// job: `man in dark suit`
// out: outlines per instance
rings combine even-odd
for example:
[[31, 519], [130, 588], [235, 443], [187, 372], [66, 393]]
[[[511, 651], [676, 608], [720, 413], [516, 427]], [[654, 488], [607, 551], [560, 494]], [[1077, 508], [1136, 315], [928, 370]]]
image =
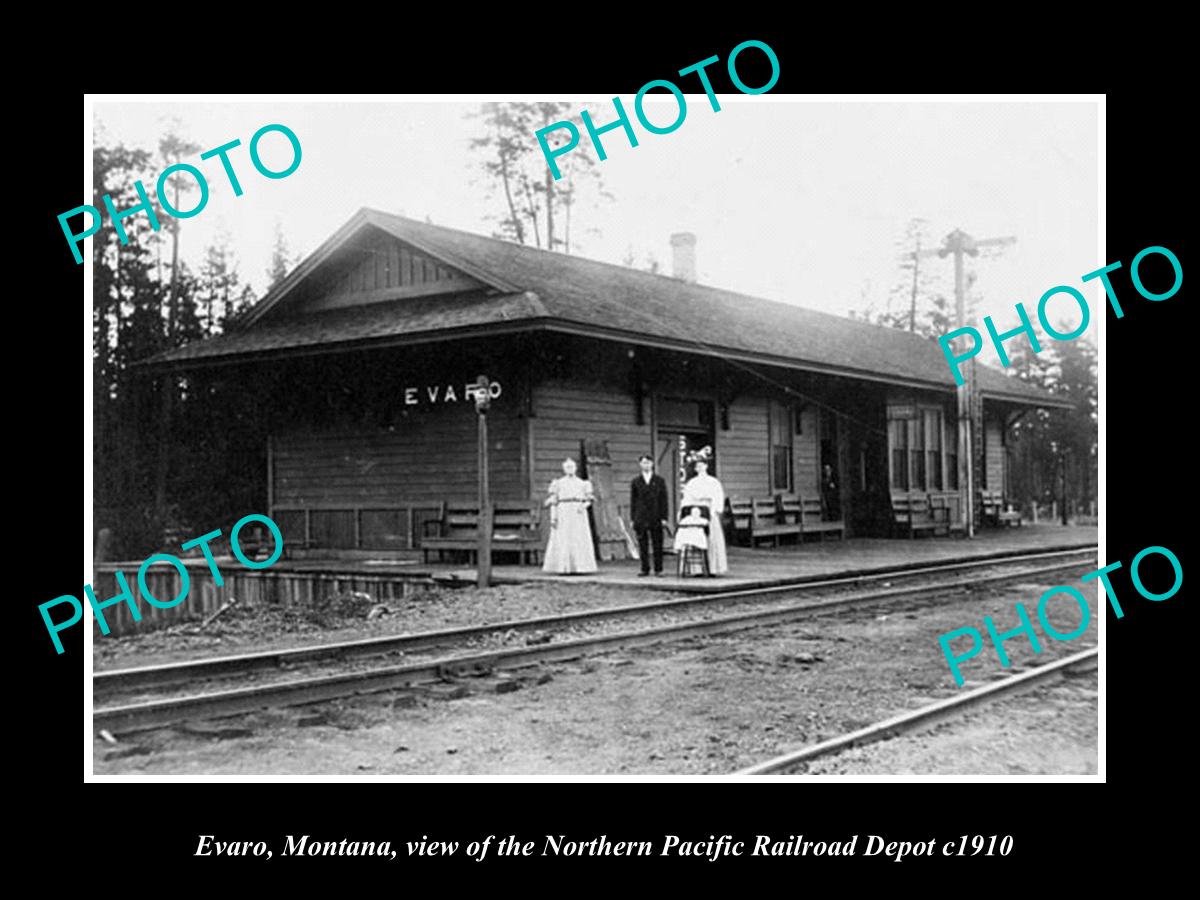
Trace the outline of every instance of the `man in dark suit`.
[[663, 528], [668, 518], [668, 501], [666, 484], [662, 477], [654, 473], [654, 464], [651, 456], [644, 454], [639, 458], [641, 474], [633, 479], [631, 486], [630, 514], [637, 535], [641, 567], [640, 576], [650, 575], [650, 552], [652, 543], [654, 574], [661, 577], [663, 565]]

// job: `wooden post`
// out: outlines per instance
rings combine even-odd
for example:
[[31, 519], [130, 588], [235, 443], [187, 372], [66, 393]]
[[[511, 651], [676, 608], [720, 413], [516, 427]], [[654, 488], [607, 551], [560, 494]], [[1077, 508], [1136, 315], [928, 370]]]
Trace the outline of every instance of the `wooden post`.
[[[973, 418], [972, 412], [973, 372], [969, 367], [964, 384], [959, 387], [957, 392], [958, 456], [960, 495], [960, 510], [963, 515], [964, 530], [967, 537], [974, 537], [973, 456], [971, 426]], [[960, 327], [965, 327], [964, 276], [961, 239], [951, 244], [949, 238], [947, 244], [953, 247], [954, 259], [956, 310], [956, 320]]]
[[489, 404], [489, 382], [486, 376], [480, 375], [477, 380], [475, 398], [478, 426], [478, 463], [479, 507], [477, 555], [477, 587], [490, 587], [491, 566], [492, 516], [489, 479], [487, 411]]
[[[957, 432], [960, 508], [967, 537], [974, 537], [976, 512], [974, 500], [974, 443], [982, 448], [982, 434], [972, 434], [973, 404], [977, 389], [975, 382], [975, 361], [972, 357], [964, 382], [957, 390], [958, 427]], [[1015, 242], [1015, 238], [1007, 237], [976, 240], [959, 228], [946, 237], [941, 248], [934, 250], [915, 250], [912, 255], [915, 264], [920, 257], [937, 255], [942, 258], [953, 254], [955, 266], [956, 325], [966, 327], [963, 255], [978, 256], [978, 247], [990, 245], [1007, 245]]]
[[1068, 493], [1068, 455], [1064, 452], [1061, 457], [1062, 476], [1061, 480], [1062, 490], [1062, 511], [1061, 524], [1065, 526], [1069, 524]]

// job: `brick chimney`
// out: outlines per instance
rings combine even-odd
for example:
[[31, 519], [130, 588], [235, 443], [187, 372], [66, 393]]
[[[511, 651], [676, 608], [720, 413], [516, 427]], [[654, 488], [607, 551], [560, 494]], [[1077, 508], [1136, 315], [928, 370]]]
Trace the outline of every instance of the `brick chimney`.
[[695, 283], [697, 279], [696, 273], [695, 252], [696, 236], [689, 232], [671, 234], [670, 243], [673, 249], [673, 277], [691, 283]]

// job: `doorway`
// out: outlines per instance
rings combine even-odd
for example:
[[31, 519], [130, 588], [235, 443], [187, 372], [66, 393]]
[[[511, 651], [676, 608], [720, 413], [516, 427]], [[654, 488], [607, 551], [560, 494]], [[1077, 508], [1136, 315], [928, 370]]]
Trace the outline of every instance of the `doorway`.
[[850, 534], [861, 536], [883, 536], [889, 534], [891, 513], [886, 437], [862, 424], [847, 422], [845, 430], [848, 467], [843, 483], [845, 503], [842, 512]]
[[[668, 490], [669, 518], [673, 528], [678, 518], [679, 503], [682, 493], [683, 484], [693, 473], [685, 470], [685, 461], [688, 453], [698, 450], [713, 443], [711, 434], [707, 432], [692, 431], [688, 432], [664, 428], [659, 430], [656, 441], [655, 460], [656, 470], [666, 481]], [[715, 461], [710, 463], [709, 473], [718, 478]]]
[[[714, 405], [710, 399], [656, 395], [654, 399], [655, 457], [656, 470], [668, 485], [669, 520], [672, 524], [678, 520], [678, 512], [683, 483], [693, 472], [683, 472], [687, 453], [709, 446], [715, 450]], [[710, 463], [709, 473], [717, 477], [716, 463]]]
[[819, 458], [817, 475], [825, 517], [831, 520], [842, 520], [843, 498], [845, 494], [845, 475], [840, 461], [839, 418], [832, 410], [821, 406], [819, 414]]

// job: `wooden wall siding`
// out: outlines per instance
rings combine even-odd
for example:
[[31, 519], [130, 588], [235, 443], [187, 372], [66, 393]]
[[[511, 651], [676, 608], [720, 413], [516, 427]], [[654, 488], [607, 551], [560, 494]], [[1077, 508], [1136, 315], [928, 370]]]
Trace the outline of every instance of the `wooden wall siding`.
[[459, 291], [482, 287], [481, 282], [463, 273], [445, 266], [389, 236], [367, 237], [344, 250], [345, 260], [327, 263], [327, 272], [314, 276], [312, 293], [296, 307], [306, 312], [415, 296]]
[[540, 383], [534, 390], [534, 405], [537, 415], [533, 420], [533, 497], [542, 500], [549, 482], [561, 475], [561, 462], [568, 456], [578, 459], [581, 439], [593, 438], [607, 441], [613, 468], [614, 483], [619, 486], [618, 504], [625, 515], [629, 500], [627, 490], [623, 489], [639, 472], [638, 456], [652, 451], [650, 416], [646, 414], [643, 425], [636, 424], [636, 411], [633, 396], [609, 386], [557, 381]]
[[[716, 436], [717, 475], [724, 487], [727, 496], [741, 498], [769, 496], [770, 487], [769, 404], [766, 398], [743, 396], [733, 401], [729, 408], [730, 431], [718, 430]], [[793, 454], [801, 436], [793, 435]]]
[[[804, 497], [820, 497], [820, 456], [819, 441], [821, 437], [818, 426], [819, 408], [808, 404], [800, 412], [802, 434], [793, 434], [793, 469], [794, 491]], [[834, 437], [841, 440], [840, 434]]]
[[986, 489], [1006, 491], [1008, 486], [1004, 483], [1005, 451], [1001, 422], [994, 418], [987, 418], [985, 422], [985, 469]]
[[[477, 498], [477, 418], [472, 404], [458, 403], [419, 410], [408, 415], [394, 430], [323, 432], [302, 429], [273, 435], [274, 503], [280, 506], [320, 509], [379, 508], [435, 504], [439, 501], [470, 502]], [[489, 418], [490, 474], [493, 497], [511, 501], [525, 496], [521, 466], [521, 421], [498, 402]], [[319, 526], [338, 534], [353, 526], [350, 521], [329, 521]]]

